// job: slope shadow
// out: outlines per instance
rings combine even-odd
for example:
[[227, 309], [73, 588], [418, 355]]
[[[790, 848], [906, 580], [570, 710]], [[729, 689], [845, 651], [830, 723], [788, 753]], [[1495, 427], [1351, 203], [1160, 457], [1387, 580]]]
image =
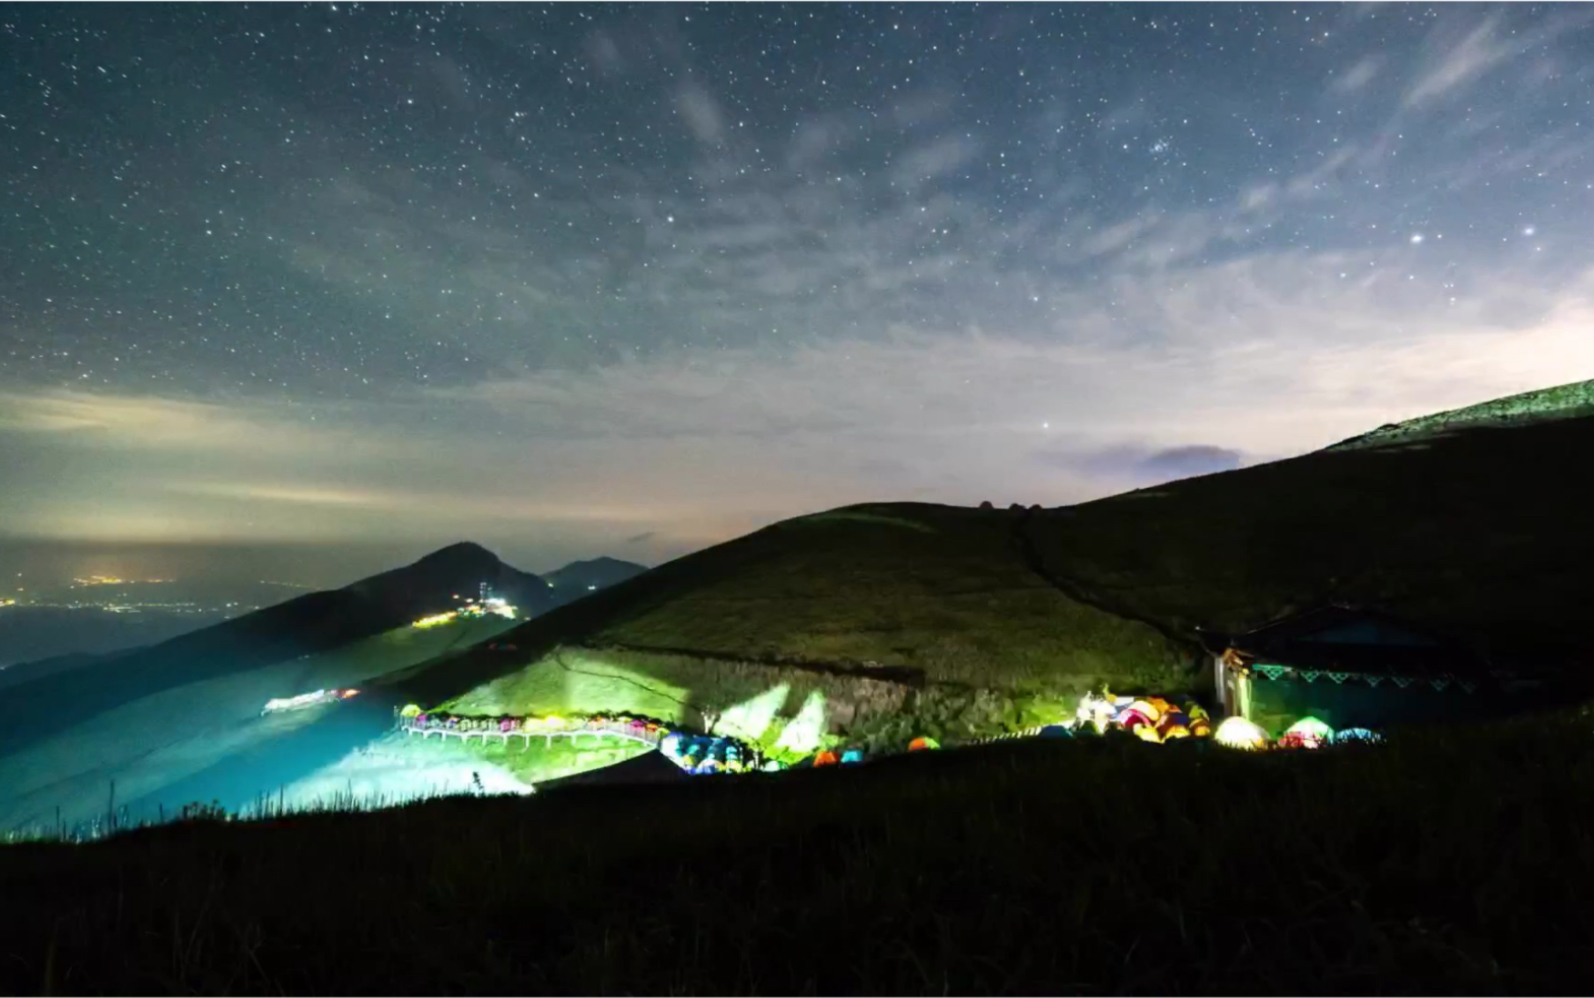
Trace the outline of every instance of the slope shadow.
[[391, 703], [378, 698], [356, 699], [335, 704], [320, 717], [298, 730], [276, 736], [224, 758], [198, 772], [127, 802], [127, 818], [134, 821], [156, 818], [163, 809], [169, 817], [187, 803], [219, 801], [229, 812], [278, 793], [281, 789], [345, 758], [351, 751], [385, 735], [393, 726]]
[[538, 792], [576, 786], [624, 785], [680, 783], [693, 778], [656, 749], [630, 759], [592, 770], [538, 783]]
[[231, 675], [335, 647], [385, 630], [389, 614], [383, 614], [345, 591], [312, 594], [145, 649], [120, 656], [98, 667], [79, 669], [18, 684], [6, 691], [8, 723], [0, 729], [0, 753], [14, 752], [129, 702], [187, 684]]

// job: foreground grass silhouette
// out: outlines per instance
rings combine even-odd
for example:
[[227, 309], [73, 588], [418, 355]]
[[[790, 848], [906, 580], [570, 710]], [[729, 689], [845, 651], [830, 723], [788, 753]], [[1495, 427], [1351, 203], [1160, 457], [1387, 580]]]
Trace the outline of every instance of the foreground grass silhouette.
[[1382, 747], [1311, 754], [1240, 755], [1187, 742], [1161, 748], [1109, 740], [1022, 743], [896, 758], [850, 769], [697, 780], [679, 787], [574, 787], [525, 799], [454, 799], [380, 813], [308, 815], [264, 823], [194, 823], [137, 832], [91, 846], [25, 845], [0, 850], [0, 990], [13, 993], [1096, 993], [1588, 992], [1594, 971], [1582, 955], [1594, 923], [1594, 827], [1582, 803], [1594, 789], [1594, 740], [1586, 713], [1409, 735]]

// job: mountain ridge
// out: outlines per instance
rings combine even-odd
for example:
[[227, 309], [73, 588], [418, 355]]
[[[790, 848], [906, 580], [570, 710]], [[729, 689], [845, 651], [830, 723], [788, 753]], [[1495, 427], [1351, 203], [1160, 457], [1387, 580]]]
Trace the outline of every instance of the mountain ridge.
[[1594, 526], [1583, 513], [1583, 472], [1574, 456], [1594, 452], [1594, 413], [1579, 408], [1594, 383], [1575, 383], [1470, 406], [1414, 425], [1443, 427], [1416, 447], [1334, 447], [1266, 464], [1196, 477], [1072, 506], [1030, 510], [1015, 537], [1012, 512], [910, 503], [871, 503], [797, 517], [668, 563], [510, 631], [523, 659], [467, 654], [442, 671], [419, 666], [392, 680], [420, 702], [444, 702], [564, 648], [618, 648], [712, 661], [848, 663], [919, 670], [933, 681], [1013, 685], [1036, 675], [1187, 686], [1199, 680], [1175, 645], [1197, 647], [1203, 627], [1233, 632], [1330, 601], [1377, 607], [1486, 648], [1500, 658], [1575, 664], [1594, 654], [1580, 621], [1588, 587], [1580, 567], [1594, 560]]
[[1384, 425], [1329, 446], [1328, 451], [1416, 442], [1431, 436], [1463, 429], [1490, 426], [1500, 427], [1594, 415], [1594, 380], [1584, 380], [1528, 391]]
[[[528, 616], [536, 616], [553, 605], [543, 578], [508, 566], [481, 545], [459, 541], [410, 563], [334, 589], [312, 592], [152, 645], [120, 652], [108, 659], [91, 659], [81, 665], [18, 683], [5, 691], [14, 721], [0, 728], [0, 751], [8, 751], [129, 701], [187, 683], [212, 679], [334, 648], [408, 624], [421, 617], [450, 609], [462, 598], [474, 598], [482, 581]], [[100, 662], [114, 662], [113, 669], [95, 669]]]

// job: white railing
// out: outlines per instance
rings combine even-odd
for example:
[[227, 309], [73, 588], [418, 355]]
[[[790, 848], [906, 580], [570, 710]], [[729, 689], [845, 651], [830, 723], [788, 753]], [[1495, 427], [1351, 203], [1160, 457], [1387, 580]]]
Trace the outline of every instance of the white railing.
[[656, 748], [671, 731], [664, 728], [643, 722], [597, 721], [571, 721], [555, 724], [539, 718], [490, 719], [461, 717], [451, 719], [456, 725], [423, 716], [400, 718], [400, 727], [408, 736], [419, 735], [424, 739], [435, 735], [443, 739], [457, 738], [465, 742], [478, 737], [484, 744], [490, 739], [500, 739], [506, 746], [511, 739], [522, 738], [524, 751], [532, 738], [543, 738], [547, 747], [556, 738], [568, 738], [574, 741], [584, 736], [595, 738], [618, 738]]

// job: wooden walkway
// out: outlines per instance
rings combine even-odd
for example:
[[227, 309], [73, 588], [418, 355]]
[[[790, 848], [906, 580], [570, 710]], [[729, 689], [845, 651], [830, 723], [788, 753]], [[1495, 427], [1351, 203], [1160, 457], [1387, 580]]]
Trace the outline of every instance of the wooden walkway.
[[522, 723], [497, 727], [485, 726], [466, 729], [452, 728], [434, 724], [420, 724], [413, 718], [401, 718], [401, 727], [408, 736], [420, 735], [424, 739], [435, 735], [443, 739], [457, 738], [464, 742], [478, 737], [484, 744], [490, 739], [499, 739], [507, 746], [509, 740], [516, 738], [523, 739], [523, 751], [529, 749], [530, 739], [543, 738], [548, 748], [556, 738], [568, 738], [574, 741], [584, 737], [599, 739], [616, 738], [656, 748], [670, 732], [659, 727], [651, 731], [634, 725], [615, 723], [605, 723], [558, 728], [546, 727], [527, 727]]

